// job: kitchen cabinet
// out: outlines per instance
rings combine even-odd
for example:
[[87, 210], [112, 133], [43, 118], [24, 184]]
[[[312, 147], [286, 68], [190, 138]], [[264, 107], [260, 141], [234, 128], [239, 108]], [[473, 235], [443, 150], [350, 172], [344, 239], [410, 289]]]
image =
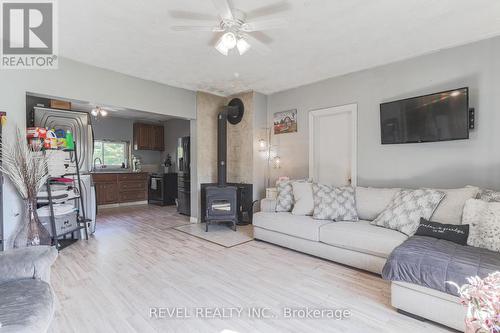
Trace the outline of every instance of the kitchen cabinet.
[[152, 144], [153, 150], [162, 151], [164, 150], [164, 127], [162, 126], [153, 126], [152, 129], [153, 134], [152, 138], [153, 142]]
[[138, 123], [134, 123], [133, 128], [133, 135], [134, 149], [137, 150], [151, 150], [151, 142], [150, 138], [151, 134], [151, 126], [149, 125]]
[[95, 183], [96, 194], [97, 202], [98, 205], [110, 204], [117, 203], [118, 201], [117, 188], [117, 184], [109, 183]]
[[50, 108], [56, 109], [71, 110], [71, 102], [64, 101], [58, 100], [52, 100], [54, 99], [50, 100]]
[[110, 204], [117, 203], [118, 199], [117, 194], [117, 188], [116, 175], [112, 174], [96, 174], [92, 175], [95, 186], [96, 194], [96, 200], [98, 205]]
[[98, 205], [112, 204], [147, 200], [147, 189], [148, 173], [95, 173], [92, 175], [95, 186]]
[[127, 202], [142, 201], [147, 200], [147, 189], [148, 173], [125, 173], [123, 174], [118, 174], [117, 178], [119, 190], [119, 202]]
[[133, 131], [134, 131], [133, 135], [134, 147], [135, 150], [147, 150], [164, 151], [164, 127], [160, 125], [149, 124], [143, 123], [134, 123]]

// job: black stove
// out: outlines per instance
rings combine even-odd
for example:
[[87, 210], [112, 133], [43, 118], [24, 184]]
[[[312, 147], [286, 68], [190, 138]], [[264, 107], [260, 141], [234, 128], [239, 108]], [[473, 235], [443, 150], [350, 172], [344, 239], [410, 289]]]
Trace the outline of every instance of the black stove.
[[164, 206], [169, 205], [175, 205], [177, 197], [178, 189], [178, 178], [177, 173], [166, 173], [164, 174], [152, 174], [149, 176], [148, 191], [148, 203], [158, 205]]
[[239, 190], [237, 185], [227, 183], [227, 122], [234, 125], [239, 123], [242, 119], [244, 111], [244, 107], [243, 103], [240, 99], [236, 98], [230, 101], [228, 106], [224, 107], [222, 111], [218, 114], [218, 125], [217, 142], [218, 161], [217, 170], [218, 180], [217, 184], [202, 184], [201, 199], [202, 215], [202, 219], [206, 224], [206, 230], [207, 232], [209, 223], [230, 222], [235, 231], [242, 209], [241, 201], [238, 196]]

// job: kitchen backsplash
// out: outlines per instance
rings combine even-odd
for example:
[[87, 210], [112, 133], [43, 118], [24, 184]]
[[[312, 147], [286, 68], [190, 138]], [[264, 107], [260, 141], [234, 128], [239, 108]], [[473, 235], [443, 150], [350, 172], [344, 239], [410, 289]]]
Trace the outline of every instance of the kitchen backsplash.
[[142, 172], [155, 173], [163, 173], [163, 167], [158, 164], [142, 164], [141, 169]]

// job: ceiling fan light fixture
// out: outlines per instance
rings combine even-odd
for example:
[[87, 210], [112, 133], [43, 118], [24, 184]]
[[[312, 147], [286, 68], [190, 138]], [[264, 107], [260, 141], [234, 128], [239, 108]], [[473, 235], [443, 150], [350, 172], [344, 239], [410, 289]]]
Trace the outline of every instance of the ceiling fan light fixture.
[[105, 117], [108, 115], [108, 111], [101, 108], [102, 107], [96, 106], [98, 107], [93, 108], [90, 113], [93, 116], [97, 118], [98, 116]]
[[232, 49], [236, 46], [237, 42], [237, 40], [235, 34], [232, 32], [226, 32], [222, 37], [222, 41], [227, 49]]
[[242, 55], [248, 51], [250, 49], [251, 45], [243, 38], [239, 38], [237, 42], [236, 46], [240, 55]]
[[228, 55], [228, 52], [229, 50], [225, 45], [223, 41], [223, 37], [221, 37], [217, 42], [215, 46], [216, 50], [220, 52], [222, 54], [226, 56]]

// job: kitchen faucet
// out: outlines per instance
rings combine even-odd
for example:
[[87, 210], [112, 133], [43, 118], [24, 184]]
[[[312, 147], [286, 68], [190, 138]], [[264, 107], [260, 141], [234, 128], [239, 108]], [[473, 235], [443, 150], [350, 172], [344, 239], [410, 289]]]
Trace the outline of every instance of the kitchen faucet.
[[96, 157], [94, 160], [93, 165], [93, 169], [96, 170], [96, 162], [98, 159], [101, 166], [102, 169], [103, 167], [103, 163], [101, 159], [102, 158]]

